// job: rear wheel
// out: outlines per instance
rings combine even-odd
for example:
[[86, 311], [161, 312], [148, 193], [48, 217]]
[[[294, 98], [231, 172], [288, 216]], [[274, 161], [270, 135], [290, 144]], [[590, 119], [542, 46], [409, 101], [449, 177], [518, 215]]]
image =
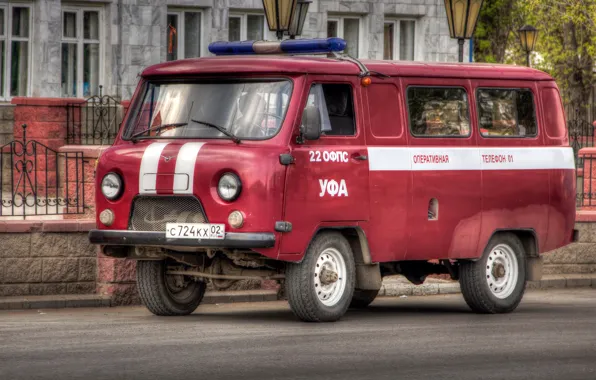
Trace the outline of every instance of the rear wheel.
[[526, 260], [525, 253], [522, 243], [513, 233], [502, 233], [494, 236], [489, 242], [481, 259], [475, 262], [463, 262], [460, 266], [460, 280], [461, 290], [466, 302], [473, 311], [480, 313], [509, 313], [516, 309], [523, 297], [526, 285]]
[[311, 243], [302, 262], [295, 264], [288, 264], [286, 271], [286, 292], [291, 309], [301, 320], [309, 322], [329, 322], [338, 320], [344, 315], [352, 299], [355, 281], [355, 266], [352, 251], [348, 241], [338, 232], [324, 232], [317, 235]]
[[171, 263], [165, 261], [137, 261], [137, 286], [140, 298], [143, 303], [153, 314], [161, 316], [178, 316], [191, 314], [198, 306], [204, 297], [206, 286], [205, 282], [198, 282], [187, 276], [166, 274], [168, 264], [176, 266], [176, 263]]
[[375, 290], [367, 290], [355, 289], [350, 306], [352, 308], [360, 309], [368, 307], [372, 303], [379, 293], [379, 289]]

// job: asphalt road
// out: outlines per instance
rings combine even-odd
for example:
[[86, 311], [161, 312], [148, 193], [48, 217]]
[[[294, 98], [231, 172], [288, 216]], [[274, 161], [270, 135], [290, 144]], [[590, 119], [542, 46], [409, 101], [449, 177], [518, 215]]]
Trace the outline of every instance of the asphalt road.
[[476, 315], [469, 312], [460, 295], [379, 299], [366, 311], [350, 311], [340, 322], [329, 324], [308, 324], [297, 321], [283, 302], [252, 304], [206, 305], [189, 317], [156, 318], [142, 308], [84, 309], [0, 312], [0, 379], [87, 379], [260, 379], [459, 379], [537, 379], [596, 380], [596, 289], [528, 293], [523, 303], [515, 313], [507, 315]]

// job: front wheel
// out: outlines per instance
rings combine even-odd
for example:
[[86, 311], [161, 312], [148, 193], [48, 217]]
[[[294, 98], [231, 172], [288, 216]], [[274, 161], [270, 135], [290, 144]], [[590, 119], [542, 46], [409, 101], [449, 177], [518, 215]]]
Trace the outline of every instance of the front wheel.
[[140, 298], [149, 311], [158, 316], [179, 316], [191, 314], [198, 307], [204, 296], [207, 285], [203, 282], [197, 282], [191, 277], [179, 275], [169, 275], [166, 273], [169, 265], [177, 265], [164, 260], [162, 261], [137, 261], [137, 286]]
[[339, 232], [324, 232], [317, 235], [311, 243], [302, 262], [295, 264], [288, 264], [286, 271], [286, 292], [290, 306], [295, 315], [303, 321], [312, 322], [331, 322], [340, 319], [348, 309], [354, 291], [355, 279], [355, 265], [351, 248], [347, 240]]
[[509, 313], [516, 309], [523, 297], [526, 285], [526, 260], [524, 247], [518, 237], [510, 233], [502, 233], [494, 236], [489, 242], [481, 259], [475, 262], [462, 262], [460, 266], [460, 279], [461, 291], [468, 306], [474, 311], [480, 313]]

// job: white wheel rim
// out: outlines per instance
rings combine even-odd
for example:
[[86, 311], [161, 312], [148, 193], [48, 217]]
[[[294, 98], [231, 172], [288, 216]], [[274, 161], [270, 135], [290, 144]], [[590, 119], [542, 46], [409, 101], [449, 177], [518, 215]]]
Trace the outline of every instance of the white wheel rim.
[[508, 297], [513, 293], [518, 281], [519, 275], [519, 267], [517, 257], [513, 249], [508, 244], [500, 244], [495, 246], [489, 255], [486, 265], [486, 270], [485, 274], [488, 285], [491, 292], [494, 296], [500, 299], [504, 299]]
[[[334, 248], [328, 248], [321, 252], [317, 259], [314, 274], [314, 282], [316, 295], [322, 304], [330, 307], [335, 305], [341, 300], [346, 288], [346, 275], [347, 271], [344, 258], [338, 250]], [[321, 276], [325, 271], [337, 274], [337, 281], [327, 283]]]

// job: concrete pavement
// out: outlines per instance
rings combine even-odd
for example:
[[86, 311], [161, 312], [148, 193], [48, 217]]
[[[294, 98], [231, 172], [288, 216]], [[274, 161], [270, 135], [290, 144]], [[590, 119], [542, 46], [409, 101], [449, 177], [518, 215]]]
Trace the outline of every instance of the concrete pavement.
[[424, 379], [437, 378], [460, 379], [541, 379], [589, 380], [596, 378], [596, 292], [592, 289], [569, 290], [530, 291], [516, 313], [505, 315], [477, 315], [469, 312], [460, 295], [396, 298], [380, 298], [367, 310], [350, 312], [339, 322], [331, 324], [305, 324], [296, 320], [285, 302], [243, 303], [201, 306], [192, 316], [177, 318], [157, 318], [140, 307], [116, 308], [0, 311], [0, 379], [243, 379]]

